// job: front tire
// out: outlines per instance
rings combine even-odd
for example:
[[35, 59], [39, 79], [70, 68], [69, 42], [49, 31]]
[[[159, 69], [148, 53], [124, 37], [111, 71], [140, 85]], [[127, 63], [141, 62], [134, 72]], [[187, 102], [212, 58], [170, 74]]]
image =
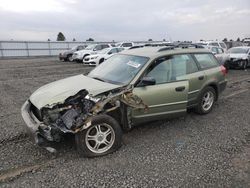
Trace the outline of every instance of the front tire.
[[67, 58], [69, 62], [73, 62], [73, 55], [68, 55]]
[[87, 129], [80, 132], [75, 135], [75, 138], [77, 149], [80, 155], [84, 157], [96, 157], [106, 155], [115, 151], [119, 148], [120, 148], [122, 139], [122, 130], [120, 126], [116, 120], [110, 116], [106, 115], [97, 115], [92, 118], [92, 125]]
[[204, 115], [202, 114], [207, 114], [212, 110], [214, 103], [216, 99], [216, 93], [214, 88], [209, 86], [205, 88], [202, 92], [198, 100], [199, 100], [198, 102], [198, 106], [196, 108], [196, 112], [199, 114]]

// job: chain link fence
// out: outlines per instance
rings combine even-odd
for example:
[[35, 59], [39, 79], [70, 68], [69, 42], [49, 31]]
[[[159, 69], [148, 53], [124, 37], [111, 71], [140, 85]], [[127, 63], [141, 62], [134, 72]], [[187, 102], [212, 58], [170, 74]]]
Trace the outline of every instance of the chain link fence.
[[[55, 42], [47, 41], [49, 42], [29, 41], [0, 41], [0, 58], [17, 57], [26, 57], [47, 56], [57, 56], [60, 52], [71, 49], [73, 47], [82, 44], [93, 44], [98, 43], [96, 42]], [[109, 43], [111, 42], [97, 42], [99, 43]]]

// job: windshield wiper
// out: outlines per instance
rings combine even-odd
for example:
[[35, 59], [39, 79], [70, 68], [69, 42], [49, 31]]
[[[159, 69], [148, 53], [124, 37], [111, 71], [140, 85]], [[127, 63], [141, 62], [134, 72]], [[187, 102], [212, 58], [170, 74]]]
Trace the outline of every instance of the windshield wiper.
[[100, 81], [104, 82], [106, 81], [98, 77], [92, 77], [92, 78]]

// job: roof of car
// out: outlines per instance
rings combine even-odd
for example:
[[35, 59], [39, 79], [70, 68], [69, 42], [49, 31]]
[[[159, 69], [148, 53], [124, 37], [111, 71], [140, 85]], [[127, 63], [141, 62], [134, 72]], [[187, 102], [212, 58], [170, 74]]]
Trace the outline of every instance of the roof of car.
[[234, 48], [238, 48], [249, 49], [250, 47], [250, 46], [238, 46], [236, 47], [231, 47]]
[[151, 58], [155, 58], [160, 56], [169, 55], [177, 54], [190, 53], [199, 53], [204, 52], [211, 53], [208, 49], [200, 48], [180, 48], [168, 49], [160, 51], [159, 50], [167, 47], [144, 47], [142, 48], [137, 48], [123, 51], [121, 54], [132, 55], [138, 56], [142, 56]]

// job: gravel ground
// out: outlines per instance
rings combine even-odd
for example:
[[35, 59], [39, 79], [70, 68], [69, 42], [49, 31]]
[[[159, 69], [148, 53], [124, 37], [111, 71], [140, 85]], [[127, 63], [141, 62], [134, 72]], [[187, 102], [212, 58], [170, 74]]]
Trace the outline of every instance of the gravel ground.
[[209, 115], [200, 116], [191, 111], [184, 117], [168, 121], [163, 121], [142, 125], [125, 134], [123, 138], [123, 146], [116, 152], [104, 157], [89, 159], [79, 157], [74, 146], [74, 140], [70, 137], [55, 146], [58, 150], [57, 154], [51, 154], [44, 150], [33, 145], [25, 133], [20, 113], [20, 107], [33, 91], [45, 84], [69, 76], [87, 72], [91, 69], [75, 63], [61, 62], [53, 58], [45, 58], [41, 59], [30, 59], [0, 60], [0, 149], [0, 187], [129, 187], [250, 187], [250, 98], [250, 71], [231, 70], [228, 75], [229, 85]]

